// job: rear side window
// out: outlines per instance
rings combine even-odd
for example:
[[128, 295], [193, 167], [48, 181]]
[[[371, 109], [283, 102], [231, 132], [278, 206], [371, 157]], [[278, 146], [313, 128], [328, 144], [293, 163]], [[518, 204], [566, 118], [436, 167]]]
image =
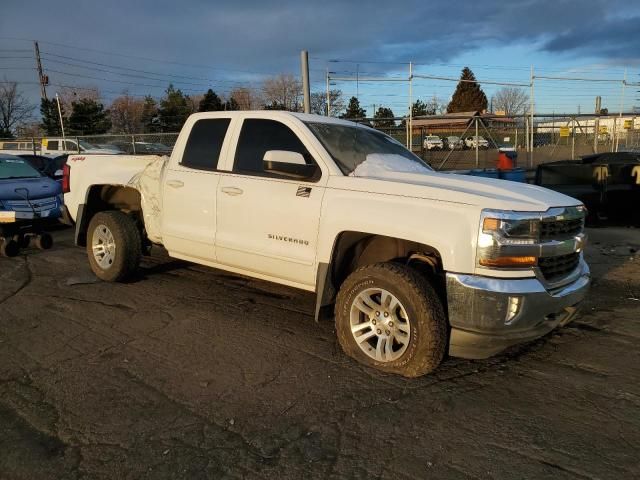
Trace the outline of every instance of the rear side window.
[[48, 141], [47, 145], [47, 149], [50, 150], [58, 150], [58, 141]]
[[193, 126], [187, 142], [181, 163], [182, 166], [196, 169], [209, 170], [215, 170], [218, 165], [219, 158], [224, 140], [230, 121], [227, 117], [219, 119], [205, 119], [196, 121]]
[[270, 150], [280, 150], [301, 153], [308, 165], [316, 164], [315, 162], [297, 135], [287, 126], [277, 121], [262, 119], [246, 119], [243, 123], [236, 151], [233, 172], [264, 173], [263, 160], [265, 153]]

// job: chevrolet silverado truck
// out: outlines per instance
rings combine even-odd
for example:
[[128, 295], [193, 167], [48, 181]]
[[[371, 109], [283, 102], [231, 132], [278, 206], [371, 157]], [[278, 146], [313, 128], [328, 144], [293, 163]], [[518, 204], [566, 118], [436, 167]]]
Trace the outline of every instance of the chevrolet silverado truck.
[[368, 127], [333, 118], [284, 111], [194, 113], [185, 123], [170, 157], [123, 155], [70, 155], [64, 173], [65, 204], [75, 227], [76, 245], [85, 246], [92, 271], [104, 281], [121, 281], [132, 274], [151, 245], [162, 245], [172, 257], [309, 291], [316, 294], [316, 319], [333, 306], [338, 340], [345, 353], [365, 365], [410, 377], [431, 373], [447, 355], [475, 359], [488, 357], [514, 344], [538, 338], [571, 320], [590, 283], [590, 272], [583, 258], [585, 209], [579, 201], [544, 188], [512, 182], [436, 172], [391, 137]]

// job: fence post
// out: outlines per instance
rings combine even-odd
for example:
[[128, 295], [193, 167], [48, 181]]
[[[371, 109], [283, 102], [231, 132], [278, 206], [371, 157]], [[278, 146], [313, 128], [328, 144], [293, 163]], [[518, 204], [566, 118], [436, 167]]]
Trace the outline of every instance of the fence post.
[[36, 155], [37, 155], [36, 150], [35, 136], [31, 138], [32, 144], [33, 154]]
[[475, 165], [477, 169], [479, 166], [479, 151], [478, 130], [478, 118], [476, 115], [475, 120]]
[[135, 154], [136, 154], [135, 137], [132, 133], [131, 137], [132, 147], [132, 153]]
[[575, 124], [576, 122], [575, 117], [573, 117], [572, 122], [572, 129], [571, 133], [572, 139], [572, 144], [571, 159], [574, 160], [575, 160]]
[[[76, 136], [75, 138], [77, 150], [79, 151], [76, 153], [81, 153], [79, 139], [80, 138]], [[66, 150], [66, 146], [65, 144], [65, 148]]]

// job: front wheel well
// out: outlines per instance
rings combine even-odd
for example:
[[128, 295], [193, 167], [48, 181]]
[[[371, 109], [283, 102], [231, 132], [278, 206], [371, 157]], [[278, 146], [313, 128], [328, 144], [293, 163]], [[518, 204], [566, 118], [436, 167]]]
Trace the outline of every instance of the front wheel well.
[[363, 266], [386, 262], [400, 263], [413, 267], [428, 279], [446, 306], [446, 291], [445, 278], [441, 254], [436, 248], [417, 242], [399, 238], [361, 232], [347, 231], [341, 233], [335, 241], [330, 264], [318, 271], [326, 278], [318, 278], [316, 314], [317, 316], [321, 307], [333, 304], [341, 285], [351, 273]]

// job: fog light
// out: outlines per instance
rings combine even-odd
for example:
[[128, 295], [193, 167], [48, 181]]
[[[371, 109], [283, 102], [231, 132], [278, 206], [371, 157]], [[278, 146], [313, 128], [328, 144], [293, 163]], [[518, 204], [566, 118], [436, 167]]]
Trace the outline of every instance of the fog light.
[[505, 320], [505, 325], [511, 324], [519, 312], [522, 302], [522, 297], [509, 297], [509, 298]]

